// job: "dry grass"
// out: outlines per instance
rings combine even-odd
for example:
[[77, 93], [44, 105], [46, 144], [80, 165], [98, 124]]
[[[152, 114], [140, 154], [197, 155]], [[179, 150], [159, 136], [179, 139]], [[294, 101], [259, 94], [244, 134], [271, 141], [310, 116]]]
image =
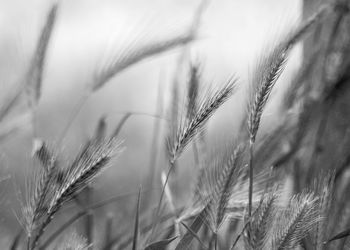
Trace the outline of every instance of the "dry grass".
[[[250, 77], [247, 110], [241, 124], [246, 124], [237, 135], [229, 135], [227, 141], [221, 141], [219, 145], [214, 145], [206, 138], [206, 127], [212, 116], [233, 96], [239, 80], [234, 77], [214, 88], [203, 89], [202, 65], [198, 62], [189, 64], [189, 75], [184, 93], [186, 101], [182, 102], [177, 77], [172, 86], [172, 95], [165, 147], [167, 159], [164, 165], [170, 164], [167, 173], [165, 168], [158, 173], [155, 166], [151, 166], [150, 179], [159, 178], [162, 187], [160, 196], [154, 189], [139, 188], [137, 199], [133, 199], [134, 215], [118, 220], [118, 212], [124, 217], [123, 211], [111, 211], [103, 220], [104, 226], [98, 226], [95, 210], [122, 198], [116, 197], [92, 205], [93, 180], [112, 164], [121, 151], [120, 131], [132, 113], [126, 113], [112, 133], [108, 135], [106, 116], [101, 118], [94, 133], [71, 164], [67, 164], [49, 149], [46, 143], [36, 139], [33, 155], [39, 165], [27, 178], [21, 211], [16, 214], [23, 229], [14, 239], [9, 249], [46, 249], [52, 246], [56, 249], [162, 249], [222, 249], [318, 249], [345, 249], [350, 223], [349, 202], [345, 198], [350, 189], [347, 171], [350, 157], [348, 149], [350, 138], [347, 127], [332, 124], [347, 103], [339, 91], [340, 87], [345, 94], [347, 89], [349, 64], [346, 58], [350, 45], [350, 39], [343, 39], [336, 43], [332, 41], [339, 33], [339, 25], [346, 25], [349, 6], [340, 1], [335, 4], [322, 6], [311, 18], [273, 43], [268, 45], [257, 58], [256, 65]], [[318, 63], [322, 65], [313, 73], [326, 76], [327, 62], [328, 53], [344, 53], [339, 56], [343, 61], [334, 82], [327, 81], [327, 87], [316, 87], [311, 85], [314, 79], [310, 71], [303, 68], [294, 81], [299, 83], [288, 88], [286, 101], [283, 103], [279, 121], [265, 136], [259, 136], [264, 111], [274, 87], [283, 73], [289, 54], [295, 45], [321, 25], [326, 25], [332, 15], [337, 17], [327, 46], [322, 46]], [[187, 43], [195, 39], [197, 26], [206, 1], [203, 2], [196, 14], [190, 30], [174, 37], [138, 48], [133, 42], [121, 55], [112, 55], [97, 73], [89, 90], [89, 94], [105, 86], [109, 79], [131, 65], [150, 56]], [[0, 121], [10, 112], [18, 96], [25, 91], [28, 95], [29, 108], [32, 112], [39, 101], [46, 54], [54, 27], [58, 5], [54, 5], [49, 13], [28, 71], [23, 89], [13, 95], [0, 109]], [[181, 156], [191, 152], [194, 158], [196, 175], [190, 183], [193, 187], [189, 202], [184, 206], [178, 203], [176, 185], [182, 185], [178, 175], [172, 175], [175, 169], [181, 167]], [[63, 223], [59, 222], [60, 213], [65, 213], [65, 205], [73, 202], [81, 210]], [[81, 218], [86, 219], [84, 236], [69, 232], [68, 228]], [[151, 164], [156, 164], [156, 157], [159, 152], [157, 131], [161, 125], [156, 121], [155, 126]], [[344, 138], [342, 142], [332, 140], [332, 135], [340, 133]], [[284, 182], [291, 179], [292, 187], [285, 187]], [[133, 227], [124, 226], [126, 220], [132, 221]], [[99, 228], [104, 228], [103, 233], [94, 235]], [[153, 205], [151, 197], [157, 197], [158, 202]], [[316, 88], [321, 94], [313, 95]], [[318, 62], [304, 63], [311, 66]], [[159, 98], [158, 104], [163, 105], [163, 101]], [[51, 227], [51, 234], [45, 232]], [[193, 151], [187, 150], [190, 144]], [[62, 234], [64, 240], [58, 240]], [[156, 109], [164, 110], [163, 106]], [[131, 193], [124, 196], [136, 195]]]

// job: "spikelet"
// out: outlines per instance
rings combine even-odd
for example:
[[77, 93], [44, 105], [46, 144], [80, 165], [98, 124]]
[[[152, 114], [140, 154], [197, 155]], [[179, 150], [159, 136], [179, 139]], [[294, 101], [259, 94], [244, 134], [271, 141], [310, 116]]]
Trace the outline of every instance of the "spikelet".
[[304, 237], [314, 229], [320, 219], [318, 213], [318, 198], [311, 192], [305, 192], [305, 191], [300, 194], [296, 195], [291, 198], [288, 206], [284, 210], [279, 213], [273, 230], [272, 237], [271, 249], [276, 249], [280, 250], [285, 249], [294, 249]]
[[201, 130], [207, 121], [222, 104], [231, 97], [234, 92], [236, 82], [236, 78], [231, 78], [229, 81], [215, 91], [207, 91], [207, 94], [204, 95], [199, 103], [198, 108], [196, 114], [192, 116], [192, 118], [188, 120], [184, 117], [180, 118], [179, 124], [175, 134], [175, 138], [168, 138], [168, 149], [170, 156], [170, 161], [174, 162], [184, 150], [189, 143]]
[[288, 55], [295, 44], [303, 38], [321, 19], [330, 8], [329, 4], [320, 8], [316, 13], [301, 25], [290, 32], [280, 39], [269, 49], [265, 48], [263, 53], [258, 60], [254, 68], [253, 75], [250, 86], [250, 94], [248, 106], [248, 129], [251, 142], [254, 142], [260, 123], [262, 113], [274, 86], [284, 70], [288, 56]]
[[31, 107], [37, 104], [41, 94], [41, 90], [42, 78], [45, 61], [47, 50], [49, 43], [53, 30], [56, 19], [56, 17], [58, 6], [56, 3], [51, 8], [49, 13], [45, 24], [41, 32], [40, 36], [39, 41], [35, 50], [33, 58], [26, 76], [26, 91], [29, 98], [29, 106]]
[[[244, 210], [248, 203], [248, 200], [246, 195], [248, 188], [248, 182], [246, 176], [246, 167], [242, 167], [243, 153], [243, 147], [238, 146], [234, 150], [227, 148], [225, 152], [215, 156], [208, 167], [204, 168], [200, 172], [194, 192], [191, 205], [182, 214], [179, 218], [179, 221], [185, 220], [190, 217], [196, 216], [205, 208], [203, 219], [215, 233], [227, 218], [242, 218]], [[260, 186], [265, 181], [265, 176], [263, 175], [257, 176], [255, 187], [255, 194], [254, 205], [258, 204], [260, 199], [262, 190]]]
[[199, 65], [197, 64], [193, 64], [193, 62], [190, 66], [190, 74], [188, 82], [187, 99], [187, 118], [190, 119], [194, 116], [197, 110], [197, 101], [199, 88], [200, 76], [200, 72]]
[[22, 215], [20, 221], [22, 225], [26, 231], [28, 237], [31, 237], [33, 233], [37, 228], [46, 213], [48, 208], [49, 198], [50, 194], [52, 194], [57, 186], [56, 185], [56, 179], [59, 172], [55, 163], [55, 157], [52, 155], [47, 155], [46, 153], [44, 157], [44, 151], [46, 151], [45, 143], [42, 143], [35, 153], [36, 157], [41, 157], [40, 160], [42, 161], [43, 167], [39, 169], [35, 169], [31, 175], [26, 179], [25, 184], [26, 195], [25, 193], [25, 202], [22, 206]]
[[[190, 23], [184, 30], [175, 29], [172, 27], [166, 27], [168, 31], [171, 30], [170, 34], [161, 39], [158, 34], [151, 34], [144, 31], [138, 33], [133, 31], [134, 39], [127, 44], [124, 44], [124, 48], [118, 48], [120, 51], [106, 51], [104, 61], [101, 68], [96, 72], [94, 81], [91, 86], [92, 91], [95, 91], [102, 87], [114, 76], [130, 66], [147, 58], [169, 50], [178, 46], [186, 45], [196, 39], [202, 16], [207, 6], [207, 0], [202, 0], [198, 5]], [[183, 21], [183, 17], [179, 20]], [[162, 25], [160, 22], [158, 25]], [[177, 22], [175, 26], [178, 26]]]
[[256, 135], [259, 128], [261, 118], [263, 110], [267, 102], [273, 87], [282, 73], [284, 69], [285, 64], [287, 57], [287, 51], [284, 46], [278, 45], [266, 56], [259, 59], [254, 71], [251, 86], [250, 95], [248, 125], [248, 129], [251, 143], [255, 142]]
[[58, 183], [61, 184], [56, 188], [54, 193], [50, 198], [46, 212], [46, 217], [39, 226], [36, 236], [32, 243], [32, 250], [36, 247], [40, 238], [48, 225], [52, 220], [57, 211], [61, 208], [64, 203], [72, 199], [73, 195], [80, 191], [85, 187], [98, 175], [105, 169], [107, 168], [112, 158], [121, 152], [120, 142], [115, 139], [106, 140], [101, 142], [91, 141], [86, 145], [70, 167], [65, 171], [62, 182]]
[[114, 156], [120, 152], [120, 142], [114, 139], [110, 140], [105, 140], [100, 143], [91, 142], [82, 152], [74, 162], [65, 174], [63, 182], [59, 189], [53, 198], [49, 207], [48, 213], [52, 213], [54, 211], [63, 204], [63, 203], [72, 198], [72, 195], [79, 191], [83, 188], [103, 170], [108, 166], [108, 164]]
[[184, 45], [194, 40], [195, 37], [191, 30], [181, 30], [183, 31], [174, 30], [173, 35], [160, 39], [158, 34], [151, 34], [144, 31], [137, 33], [133, 32], [134, 37], [129, 43], [124, 45], [124, 48], [120, 48], [116, 51], [112, 50], [110, 51], [106, 51], [104, 60], [99, 68], [96, 72], [92, 84], [90, 85], [91, 91], [96, 91], [101, 88], [113, 77], [125, 69], [151, 56], [156, 55], [174, 48], [178, 46]]
[[245, 248], [248, 249], [260, 250], [264, 249], [268, 242], [271, 236], [271, 228], [272, 228], [276, 213], [278, 212], [278, 206], [277, 202], [279, 196], [277, 188], [263, 196], [258, 207], [254, 213], [252, 217], [251, 222], [248, 226], [248, 237], [245, 238]]

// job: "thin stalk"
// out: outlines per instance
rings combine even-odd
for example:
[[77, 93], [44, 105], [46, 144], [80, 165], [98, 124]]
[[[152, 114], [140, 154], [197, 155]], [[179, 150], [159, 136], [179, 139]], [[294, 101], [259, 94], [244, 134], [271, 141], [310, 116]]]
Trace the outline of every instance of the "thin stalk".
[[89, 94], [86, 92], [81, 98], [74, 108], [72, 113], [71, 114], [67, 123], [64, 127], [59, 137], [58, 136], [58, 141], [57, 145], [61, 145], [67, 133], [78, 115], [82, 109], [84, 105], [88, 99], [89, 98]]
[[[88, 210], [87, 211], [87, 215], [85, 223], [85, 225], [88, 249], [91, 250], [93, 250], [93, 237], [94, 223], [94, 219], [93, 214], [91, 209], [90, 209]], [[92, 187], [88, 186], [86, 190], [86, 200], [87, 200], [86, 204], [90, 205], [92, 198], [92, 191], [93, 191]]]
[[112, 239], [112, 234], [113, 222], [113, 218], [114, 220], [113, 214], [109, 214], [108, 216], [107, 214], [107, 219], [105, 227], [105, 233], [104, 248], [102, 249], [106, 248], [106, 250], [110, 250], [110, 248], [108, 246]]
[[87, 236], [87, 240], [88, 250], [93, 250], [94, 240], [94, 225], [94, 216], [92, 211], [90, 209], [87, 214], [86, 221]]
[[132, 114], [133, 113], [127, 112], [120, 120], [115, 130], [112, 135], [113, 137], [117, 137], [119, 134], [124, 125], [129, 118]]
[[27, 250], [30, 250], [31, 237], [29, 235], [27, 238]]
[[[147, 241], [151, 240], [155, 231], [155, 230], [158, 220], [157, 216], [158, 217], [161, 207], [162, 201], [164, 196], [165, 190], [167, 184], [171, 173], [175, 165], [175, 162], [170, 161], [170, 166], [165, 179], [162, 189], [158, 205], [157, 210], [155, 214], [155, 217], [153, 221], [151, 233]], [[149, 243], [148, 241], [147, 243]]]
[[158, 119], [165, 121], [168, 121], [168, 119], [160, 114], [156, 114], [138, 111], [117, 111], [109, 113], [109, 115], [125, 115], [130, 113], [131, 115], [136, 116], [145, 116], [153, 118]]
[[248, 207], [248, 214], [249, 218], [251, 217], [252, 209], [252, 205], [253, 187], [253, 146], [254, 142], [252, 141], [250, 141], [249, 146], [249, 191], [248, 200], [249, 200]]
[[215, 232], [214, 231], [210, 239], [209, 244], [209, 249], [213, 249], [214, 247], [214, 250], [217, 250], [217, 233]]
[[[159, 153], [159, 140], [160, 142], [159, 137], [160, 133], [159, 133], [161, 126], [161, 120], [157, 118], [154, 122], [153, 132], [153, 136], [151, 144], [151, 153], [149, 165], [149, 184], [152, 185], [154, 181], [155, 174], [157, 167], [157, 160]], [[158, 91], [157, 95], [156, 108], [156, 113], [160, 116], [164, 115], [163, 114], [163, 88], [162, 90], [163, 83], [162, 76], [160, 76], [159, 79]]]
[[16, 250], [18, 245], [19, 245], [20, 240], [23, 233], [23, 229], [21, 228], [19, 232], [17, 234], [15, 238], [14, 238], [12, 243], [9, 249], [12, 250]]
[[247, 227], [250, 223], [251, 221], [251, 216], [246, 223], [244, 225], [241, 231], [236, 238], [231, 247], [230, 250], [234, 250], [234, 248], [236, 245], [238, 241], [243, 234]]

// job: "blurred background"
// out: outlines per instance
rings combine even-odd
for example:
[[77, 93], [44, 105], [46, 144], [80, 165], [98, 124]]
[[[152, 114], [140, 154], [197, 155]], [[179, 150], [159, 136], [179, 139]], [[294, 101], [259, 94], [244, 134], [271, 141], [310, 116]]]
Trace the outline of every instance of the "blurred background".
[[[240, 124], [239, 118], [246, 109], [244, 95], [249, 79], [249, 71], [254, 66], [253, 62], [267, 45], [299, 23], [302, 13], [301, 0], [284, 1], [274, 0], [248, 0], [242, 1], [232, 0], [210, 1], [202, 16], [197, 39], [188, 45], [146, 59], [124, 70], [108, 81], [103, 87], [92, 93], [78, 112], [77, 108], [98, 70], [106, 61], [110, 53], [117, 53], [133, 42], [140, 43], [160, 39], [189, 28], [199, 1], [190, 0], [131, 0], [127, 1], [107, 0], [73, 0], [60, 2], [55, 26], [48, 49], [43, 77], [41, 96], [33, 120], [21, 117], [20, 128], [1, 141], [1, 162], [3, 175], [11, 178], [1, 184], [4, 195], [1, 213], [0, 234], [11, 237], [19, 228], [14, 211], [19, 204], [15, 197], [15, 190], [19, 189], [28, 170], [36, 163], [31, 158], [33, 138], [44, 140], [65, 161], [70, 162], [83, 143], [92, 135], [100, 118], [105, 115], [109, 131], [113, 130], [126, 112], [136, 112], [127, 121], [120, 134], [126, 148], [116, 163], [96, 181], [94, 199], [99, 200], [115, 195], [136, 190], [147, 174], [152, 148], [153, 129], [157, 113], [157, 93], [160, 88], [165, 109], [164, 118], [171, 98], [171, 84], [178, 78], [178, 85], [184, 85], [188, 77], [185, 71], [178, 71], [180, 60], [185, 66], [196, 60], [201, 62], [203, 85], [221, 84], [233, 75], [239, 77], [238, 93], [209, 121], [208, 136], [214, 143], [229, 134], [234, 134]], [[41, 0], [0, 0], [0, 98], [5, 99], [6, 95], [13, 90], [28, 66], [44, 22], [52, 2]], [[297, 46], [288, 62], [287, 68], [273, 93], [274, 99], [264, 114], [263, 127], [272, 123], [278, 113], [278, 103], [280, 95], [289, 83], [291, 77], [300, 65], [301, 47]], [[180, 174], [184, 175], [184, 184], [191, 175], [192, 158], [185, 155], [181, 161]], [[22, 102], [4, 124], [27, 112]], [[158, 169], [165, 168], [161, 155], [156, 163]], [[165, 122], [161, 123], [160, 140], [164, 140]], [[181, 187], [185, 196], [189, 186], [185, 184]], [[62, 133], [70, 122], [69, 128], [62, 139]]]

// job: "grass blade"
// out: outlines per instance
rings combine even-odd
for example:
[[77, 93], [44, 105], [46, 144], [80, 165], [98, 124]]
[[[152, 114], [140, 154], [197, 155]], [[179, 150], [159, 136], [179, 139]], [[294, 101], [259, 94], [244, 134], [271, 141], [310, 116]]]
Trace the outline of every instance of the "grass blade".
[[177, 236], [173, 237], [172, 238], [159, 241], [150, 244], [144, 249], [147, 250], [166, 250], [168, 245], [173, 241], [179, 237]]
[[323, 243], [326, 244], [327, 244], [333, 241], [345, 238], [349, 236], [350, 234], [350, 228], [347, 229], [335, 235]]
[[189, 227], [183, 222], [181, 222], [181, 223], [193, 237], [197, 239], [198, 243], [199, 242], [203, 249], [208, 249], [207, 245], [206, 247], [205, 245], [197, 234]]
[[141, 192], [141, 188], [140, 186], [137, 200], [136, 209], [135, 221], [134, 228], [134, 232], [133, 241], [132, 250], [136, 250], [138, 249], [138, 245], [139, 229], [139, 218], [140, 206]]
[[197, 215], [197, 216], [189, 228], [192, 230], [190, 231], [188, 230], [177, 245], [175, 249], [176, 250], [184, 250], [189, 249], [191, 243], [195, 234], [199, 231], [203, 224], [203, 216], [205, 216], [205, 209], [203, 209], [201, 213]]

